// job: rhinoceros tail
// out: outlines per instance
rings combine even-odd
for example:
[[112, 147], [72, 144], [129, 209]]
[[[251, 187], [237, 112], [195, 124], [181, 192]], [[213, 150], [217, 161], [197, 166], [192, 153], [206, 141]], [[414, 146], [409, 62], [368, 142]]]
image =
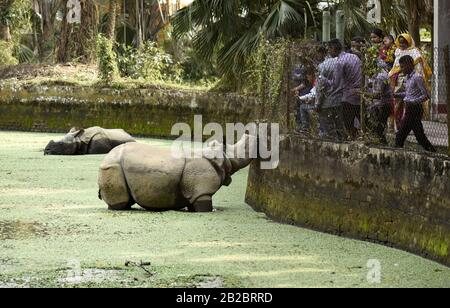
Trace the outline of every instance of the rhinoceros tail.
[[101, 200], [103, 200], [101, 193], [101, 189], [99, 189], [98, 194], [98, 198]]

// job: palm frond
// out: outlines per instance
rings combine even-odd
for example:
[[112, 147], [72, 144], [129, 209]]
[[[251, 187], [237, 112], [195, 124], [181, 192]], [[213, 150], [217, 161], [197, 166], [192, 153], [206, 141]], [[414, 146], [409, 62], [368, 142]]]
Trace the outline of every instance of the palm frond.
[[247, 58], [258, 48], [261, 35], [272, 40], [279, 37], [291, 36], [295, 37], [304, 33], [305, 23], [305, 14], [314, 21], [314, 26], [318, 25], [316, 19], [318, 0], [203, 0], [195, 0], [192, 4], [177, 12], [172, 21], [175, 37], [179, 38], [189, 33], [194, 33], [194, 47], [198, 53], [208, 59], [216, 55], [220, 72], [224, 74], [238, 74], [242, 72]]

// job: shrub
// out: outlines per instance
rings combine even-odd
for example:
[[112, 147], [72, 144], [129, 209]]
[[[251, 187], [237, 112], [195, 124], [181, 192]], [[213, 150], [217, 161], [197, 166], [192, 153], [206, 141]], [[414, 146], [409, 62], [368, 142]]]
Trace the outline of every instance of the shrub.
[[119, 69], [122, 76], [137, 79], [142, 78], [149, 81], [164, 81], [181, 82], [182, 71], [180, 65], [174, 62], [172, 56], [166, 53], [157, 47], [156, 43], [152, 42], [146, 42], [140, 50], [127, 46], [120, 46], [118, 49], [118, 59]]
[[215, 59], [204, 59], [193, 47], [193, 43], [191, 38], [189, 35], [185, 35], [180, 38], [174, 38], [171, 27], [168, 27], [166, 31], [166, 35], [168, 39], [163, 41], [163, 47], [166, 53], [170, 54], [175, 63], [179, 63], [178, 71], [181, 72], [181, 77], [184, 82], [198, 84], [208, 84], [215, 83], [219, 77]]
[[101, 80], [106, 82], [110, 82], [118, 77], [117, 57], [113, 49], [112, 42], [100, 34], [97, 39], [97, 47], [98, 67]]
[[13, 54], [13, 44], [9, 42], [4, 41], [0, 41], [0, 66], [9, 65], [15, 65], [19, 64], [17, 59], [13, 57], [12, 52]]
[[137, 61], [137, 52], [132, 46], [128, 46], [123, 44], [117, 47], [117, 60], [119, 72], [122, 77], [139, 78], [139, 77], [136, 71]]
[[164, 79], [164, 71], [168, 65], [172, 64], [172, 60], [170, 56], [159, 50], [154, 42], [145, 43], [139, 53], [139, 57], [137, 59], [137, 70], [139, 73], [139, 75], [147, 80], [156, 81], [160, 81]]

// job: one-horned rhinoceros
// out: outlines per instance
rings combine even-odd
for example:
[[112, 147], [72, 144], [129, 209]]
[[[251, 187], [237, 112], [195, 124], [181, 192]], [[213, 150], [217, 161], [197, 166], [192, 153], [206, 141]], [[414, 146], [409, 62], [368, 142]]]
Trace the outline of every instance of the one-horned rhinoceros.
[[136, 141], [127, 133], [121, 129], [104, 129], [100, 127], [90, 127], [92, 128], [78, 130], [74, 128], [61, 140], [57, 142], [52, 140], [46, 147], [44, 151], [44, 155], [75, 155], [98, 154], [106, 154], [116, 147], [123, 144]]
[[250, 164], [257, 145], [257, 137], [245, 135], [236, 145], [228, 145], [224, 153], [223, 146], [217, 143], [201, 150], [201, 155], [187, 155], [182, 151], [174, 153], [174, 149], [135, 143], [131, 143], [117, 147], [106, 156], [100, 168], [98, 182], [100, 190], [99, 197], [104, 200], [111, 210], [129, 210], [136, 203], [145, 209], [151, 211], [179, 210], [187, 207], [192, 212], [209, 212], [213, 211], [212, 197], [223, 185], [227, 186], [231, 184], [231, 177], [234, 173]]

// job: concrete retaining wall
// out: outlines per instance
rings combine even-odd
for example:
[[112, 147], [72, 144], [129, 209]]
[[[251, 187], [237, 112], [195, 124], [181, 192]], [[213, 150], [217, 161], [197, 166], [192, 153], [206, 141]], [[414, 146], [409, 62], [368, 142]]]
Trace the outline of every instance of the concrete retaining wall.
[[279, 169], [262, 172], [254, 162], [250, 171], [247, 195], [247, 202], [256, 210], [264, 212], [276, 220], [334, 234], [365, 240], [373, 241], [405, 250], [433, 259], [450, 266], [450, 160], [444, 157], [423, 155], [418, 153], [395, 150], [372, 148], [356, 144], [337, 144], [311, 140], [303, 140], [293, 135], [282, 141]]
[[192, 125], [195, 115], [203, 115], [204, 123], [216, 122], [220, 124], [241, 122], [246, 123], [255, 120], [255, 112], [258, 108], [258, 103], [256, 99], [234, 94], [213, 93], [201, 91], [190, 91], [156, 88], [150, 88], [126, 90], [73, 86], [54, 85], [50, 86], [27, 86], [15, 89], [9, 88], [0, 88], [0, 129], [51, 132], [66, 132], [72, 127], [80, 127], [101, 126], [107, 128], [122, 128], [134, 135], [165, 138], [171, 137], [171, 128], [176, 123], [188, 123]]

